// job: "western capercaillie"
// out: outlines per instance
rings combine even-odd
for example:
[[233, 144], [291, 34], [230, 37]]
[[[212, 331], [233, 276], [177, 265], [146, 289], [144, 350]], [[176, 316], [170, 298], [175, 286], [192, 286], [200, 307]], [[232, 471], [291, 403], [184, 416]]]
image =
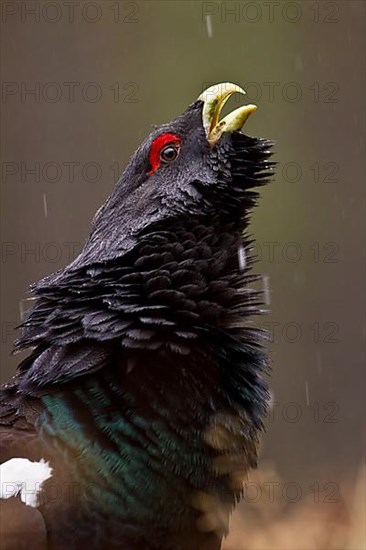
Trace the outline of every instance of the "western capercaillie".
[[16, 349], [33, 348], [12, 381], [2, 388], [1, 431], [3, 541], [6, 548], [68, 549], [185, 550], [218, 550], [227, 530], [229, 514], [240, 498], [244, 476], [256, 463], [256, 449], [266, 409], [267, 389], [264, 377], [267, 365], [262, 332], [251, 325], [251, 316], [261, 312], [261, 293], [253, 288], [251, 244], [246, 228], [258, 195], [254, 188], [266, 183], [272, 171], [269, 140], [245, 136], [240, 130], [255, 106], [241, 106], [220, 121], [221, 108], [232, 93], [244, 91], [229, 82], [209, 88], [174, 121], [156, 128], [135, 152], [109, 199], [95, 215], [91, 234], [79, 256], [70, 265], [38, 282], [33, 288], [36, 301], [22, 325]]

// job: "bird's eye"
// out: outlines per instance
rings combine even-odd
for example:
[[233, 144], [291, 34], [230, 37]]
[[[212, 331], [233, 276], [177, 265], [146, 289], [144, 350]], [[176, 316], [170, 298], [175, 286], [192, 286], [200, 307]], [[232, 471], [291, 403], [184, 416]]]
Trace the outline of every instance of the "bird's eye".
[[172, 133], [165, 133], [156, 137], [152, 143], [149, 156], [150, 170], [146, 173], [150, 176], [157, 171], [161, 164], [168, 164], [175, 160], [179, 154], [182, 141], [180, 137]]
[[177, 158], [180, 149], [179, 145], [174, 143], [171, 143], [167, 145], [160, 151], [160, 157], [161, 161], [165, 163], [169, 163], [173, 161]]

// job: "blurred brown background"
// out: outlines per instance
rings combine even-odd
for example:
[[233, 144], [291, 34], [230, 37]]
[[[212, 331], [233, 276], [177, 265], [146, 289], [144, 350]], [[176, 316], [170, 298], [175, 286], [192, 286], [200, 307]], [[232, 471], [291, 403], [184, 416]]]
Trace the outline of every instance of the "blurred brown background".
[[[354, 497], [353, 485], [359, 478], [365, 450], [364, 365], [365, 310], [364, 141], [365, 48], [364, 39], [365, 5], [363, 1], [234, 2], [164, 1], [5, 1], [1, 2], [2, 90], [1, 107], [2, 231], [1, 381], [5, 381], [13, 374], [20, 357], [10, 356], [15, 327], [30, 301], [25, 300], [29, 284], [68, 263], [82, 247], [93, 214], [109, 194], [124, 164], [153, 124], [160, 124], [176, 116], [210, 84], [229, 80], [246, 87], [248, 100], [260, 106], [246, 127], [246, 132], [276, 140], [277, 178], [264, 191], [252, 223], [260, 262], [256, 269], [268, 277], [271, 314], [259, 322], [271, 329], [273, 409], [263, 443], [262, 460], [268, 480], [274, 483], [275, 498], [286, 518], [288, 506], [296, 511], [306, 504], [311, 513], [306, 525], [314, 526], [313, 514], [333, 513], [345, 499], [347, 512], [336, 523], [348, 522]], [[276, 544], [274, 533], [257, 547], [245, 535], [248, 501], [235, 516], [231, 548], [295, 548], [294, 542]], [[361, 538], [336, 536], [334, 544], [319, 536], [303, 540], [297, 535], [298, 548], [363, 548]], [[280, 530], [305, 534], [309, 528], [290, 522]], [[264, 524], [275, 520], [267, 515], [256, 519]], [[261, 502], [270, 501], [263, 491]]]

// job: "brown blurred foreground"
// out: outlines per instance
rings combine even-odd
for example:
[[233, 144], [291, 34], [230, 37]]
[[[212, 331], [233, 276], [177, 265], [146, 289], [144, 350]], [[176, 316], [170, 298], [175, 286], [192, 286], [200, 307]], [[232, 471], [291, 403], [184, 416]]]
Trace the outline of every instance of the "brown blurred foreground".
[[[281, 489], [281, 481], [271, 467], [263, 467], [250, 475], [247, 496], [231, 518], [230, 533], [223, 546], [223, 550], [359, 550], [366, 549], [365, 538], [365, 467], [361, 466], [358, 471], [355, 482], [345, 482], [339, 491], [334, 486], [327, 487], [326, 496], [317, 494], [315, 490], [309, 494], [298, 499], [295, 487], [289, 487], [288, 499], [284, 499]], [[289, 499], [297, 500], [290, 503]]]

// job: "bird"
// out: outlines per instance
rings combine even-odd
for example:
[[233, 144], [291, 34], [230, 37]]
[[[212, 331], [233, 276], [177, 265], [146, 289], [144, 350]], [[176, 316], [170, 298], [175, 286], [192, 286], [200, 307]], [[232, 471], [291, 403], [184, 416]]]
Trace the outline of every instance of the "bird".
[[222, 117], [222, 108], [232, 95], [246, 93], [238, 85], [226, 82], [210, 86], [174, 120], [154, 128], [132, 156], [109, 198], [96, 214], [83, 249], [70, 264], [32, 285], [34, 303], [20, 327], [14, 351], [29, 351], [13, 378], [1, 387], [1, 504], [3, 549], [74, 550], [86, 547], [91, 550], [219, 550], [228, 531], [229, 517], [242, 495], [245, 476], [258, 463], [258, 447], [268, 406], [268, 381], [269, 361], [265, 333], [253, 323], [253, 317], [264, 312], [260, 276], [251, 270], [256, 260], [248, 223], [259, 196], [259, 189], [273, 177], [272, 140], [248, 136], [241, 129], [257, 106], [244, 104]]

